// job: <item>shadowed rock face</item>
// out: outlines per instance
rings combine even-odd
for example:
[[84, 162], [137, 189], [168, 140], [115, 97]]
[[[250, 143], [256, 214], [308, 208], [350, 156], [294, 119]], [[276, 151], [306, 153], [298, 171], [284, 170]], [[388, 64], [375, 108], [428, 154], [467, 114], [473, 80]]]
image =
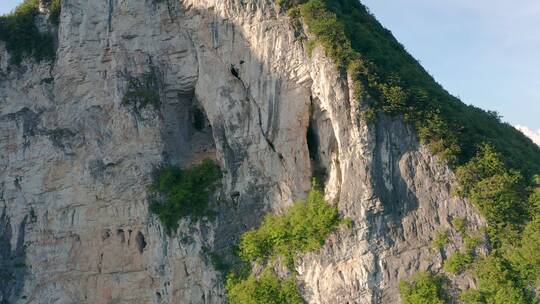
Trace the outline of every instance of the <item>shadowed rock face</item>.
[[[360, 106], [350, 98], [349, 82], [317, 48], [310, 58], [306, 53], [301, 36], [270, 0], [96, 1], [64, 0], [55, 65], [25, 62], [20, 70], [7, 67], [7, 54], [0, 43], [0, 211], [0, 272], [12, 273], [14, 278], [0, 288], [1, 300], [11, 303], [225, 303], [223, 283], [206, 254], [209, 249], [227, 256], [241, 233], [257, 225], [265, 213], [279, 211], [307, 193], [313, 172], [324, 172], [327, 199], [338, 206], [342, 214], [354, 220], [355, 225], [332, 235], [322, 250], [299, 257], [297, 272], [302, 292], [308, 303], [397, 303], [397, 281], [421, 269], [440, 270], [442, 256], [456, 250], [452, 245], [437, 253], [429, 251], [429, 245], [437, 230], [449, 229], [452, 217], [467, 217], [472, 230], [483, 223], [468, 203], [450, 196], [451, 172], [418, 143], [413, 131], [397, 119], [383, 117], [369, 125], [360, 119]], [[148, 213], [147, 190], [154, 168], [165, 162], [187, 167], [207, 157], [218, 160], [226, 174], [211, 203], [219, 216], [197, 222], [182, 221], [175, 237], [167, 237], [158, 221]], [[160, 105], [136, 110], [121, 103], [130, 79], [154, 72]], [[466, 277], [453, 282], [461, 287], [471, 283]]]
[[[27, 221], [26, 216], [21, 222], [18, 230], [20, 235], [14, 237], [11, 225], [10, 220], [4, 207], [4, 209], [0, 216], [0, 303], [7, 303], [21, 296], [21, 293], [26, 272], [25, 257], [25, 228]], [[15, 246], [12, 247], [11, 240], [16, 240]]]

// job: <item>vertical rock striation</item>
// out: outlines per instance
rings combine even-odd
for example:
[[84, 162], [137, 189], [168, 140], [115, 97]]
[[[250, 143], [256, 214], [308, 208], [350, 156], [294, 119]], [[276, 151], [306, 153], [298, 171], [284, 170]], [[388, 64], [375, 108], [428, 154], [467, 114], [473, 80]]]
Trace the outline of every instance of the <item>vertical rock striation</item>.
[[[58, 35], [57, 61], [53, 64], [26, 61], [19, 67], [9, 66], [4, 46], [0, 44], [0, 281], [0, 301], [12, 303], [225, 303], [222, 276], [213, 268], [207, 250], [227, 253], [242, 232], [258, 224], [266, 212], [278, 212], [308, 192], [314, 171], [325, 179], [327, 198], [355, 223], [333, 235], [321, 251], [304, 255], [298, 261], [299, 284], [308, 303], [397, 303], [397, 281], [420, 269], [440, 270], [442, 255], [457, 249], [450, 246], [438, 253], [430, 252], [430, 242], [438, 230], [451, 229], [451, 218], [466, 217], [474, 230], [483, 223], [469, 204], [451, 195], [452, 172], [420, 145], [413, 130], [396, 118], [382, 117], [370, 125], [360, 119], [360, 107], [351, 97], [349, 82], [317, 48], [310, 58], [304, 48], [305, 34], [295, 28], [271, 0], [64, 1]], [[220, 189], [210, 202], [218, 217], [194, 222], [183, 220], [175, 237], [167, 237], [157, 219], [148, 212], [147, 188], [154, 168], [165, 162], [187, 167], [205, 158], [217, 159], [226, 173]], [[160, 106], [137, 109], [122, 102], [130, 80], [149, 73], [155, 76]], [[471, 284], [463, 277], [454, 284]]]

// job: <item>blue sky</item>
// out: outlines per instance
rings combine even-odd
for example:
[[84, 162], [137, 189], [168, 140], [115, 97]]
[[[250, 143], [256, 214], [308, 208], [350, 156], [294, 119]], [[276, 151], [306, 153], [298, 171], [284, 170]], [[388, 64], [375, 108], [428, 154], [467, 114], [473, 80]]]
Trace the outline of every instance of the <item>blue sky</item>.
[[[448, 91], [462, 99], [465, 103], [473, 104], [485, 109], [496, 110], [502, 115], [504, 120], [516, 125], [523, 125], [535, 130], [540, 130], [540, 29], [540, 0], [520, 0], [518, 6], [515, 1], [497, 0], [362, 0], [385, 26], [391, 30], [398, 39]], [[16, 0], [0, 0], [0, 13], [8, 12], [21, 2]]]
[[0, 0], [0, 14], [3, 14], [8, 13], [18, 4], [22, 2], [23, 1], [17, 0]]
[[485, 109], [496, 110], [502, 115], [504, 120], [516, 125], [524, 125], [537, 131], [540, 127], [540, 0], [520, 0], [519, 4], [514, 1], [496, 0], [362, 0], [366, 4], [384, 26], [391, 30], [396, 37], [448, 91], [462, 99], [465, 103], [473, 104]]

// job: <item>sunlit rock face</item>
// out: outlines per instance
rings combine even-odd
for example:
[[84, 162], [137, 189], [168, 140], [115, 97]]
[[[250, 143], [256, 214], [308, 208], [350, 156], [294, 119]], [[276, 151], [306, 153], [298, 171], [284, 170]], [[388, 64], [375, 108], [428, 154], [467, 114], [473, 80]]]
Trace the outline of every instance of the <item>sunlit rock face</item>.
[[[442, 258], [457, 249], [454, 244], [434, 253], [429, 244], [437, 232], [448, 229], [451, 235], [457, 235], [449, 223], [454, 217], [466, 217], [472, 230], [483, 224], [469, 203], [451, 196], [452, 172], [418, 143], [415, 132], [397, 118], [381, 117], [373, 124], [362, 121], [360, 105], [350, 98], [350, 82], [318, 48], [309, 57], [305, 47], [306, 34], [293, 26], [272, 0], [94, 1], [64, 0], [58, 34], [57, 60], [53, 63], [26, 61], [19, 67], [10, 66], [4, 44], [0, 45], [0, 302], [12, 303], [225, 303], [222, 275], [215, 270], [207, 253], [213, 251], [228, 255], [241, 233], [257, 225], [265, 213], [281, 211], [310, 190], [313, 171], [322, 172], [328, 201], [338, 206], [341, 214], [355, 221], [351, 228], [341, 227], [320, 251], [300, 256], [297, 261], [298, 284], [307, 303], [398, 303], [397, 281], [419, 270], [440, 270]], [[157, 218], [149, 212], [148, 188], [155, 168], [165, 163], [188, 167], [208, 157], [217, 161], [226, 173], [210, 204], [218, 216], [197, 221], [183, 220], [174, 237], [167, 236]], [[160, 95], [160, 104], [139, 109], [122, 102], [130, 80], [150, 73], [155, 79], [155, 89]], [[460, 276], [451, 283], [462, 288], [473, 282]]]

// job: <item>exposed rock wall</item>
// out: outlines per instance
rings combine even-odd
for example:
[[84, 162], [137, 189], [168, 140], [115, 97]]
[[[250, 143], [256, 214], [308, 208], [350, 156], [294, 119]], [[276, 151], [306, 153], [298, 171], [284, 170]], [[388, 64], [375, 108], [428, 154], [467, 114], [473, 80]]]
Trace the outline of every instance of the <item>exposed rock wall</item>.
[[[299, 284], [309, 303], [397, 303], [396, 281], [420, 269], [440, 269], [441, 253], [431, 253], [429, 245], [437, 230], [449, 228], [453, 216], [467, 217], [473, 229], [483, 222], [466, 202], [450, 196], [451, 172], [418, 143], [413, 131], [397, 119], [382, 117], [372, 125], [361, 120], [359, 105], [350, 98], [348, 81], [318, 49], [309, 58], [304, 47], [305, 35], [293, 27], [271, 0], [98, 1], [66, 0], [63, 4], [55, 64], [26, 62], [20, 67], [7, 66], [7, 54], [0, 44], [0, 265], [5, 276], [0, 293], [0, 301], [11, 303], [221, 303], [225, 301], [222, 278], [214, 269], [206, 252], [210, 250], [226, 253], [242, 232], [256, 225], [266, 212], [278, 212], [308, 192], [313, 171], [324, 172], [328, 200], [338, 205], [341, 213], [354, 220], [354, 226], [334, 234], [320, 252], [308, 254], [299, 259]], [[221, 188], [211, 202], [219, 216], [194, 223], [183, 221], [175, 237], [167, 237], [156, 218], [148, 213], [147, 190], [154, 168], [165, 162], [186, 167], [208, 156], [219, 161], [226, 173]], [[147, 107], [141, 111], [121, 103], [130, 79], [151, 72], [157, 77], [161, 103], [158, 109]], [[466, 279], [458, 279], [455, 284], [468, 284]]]

